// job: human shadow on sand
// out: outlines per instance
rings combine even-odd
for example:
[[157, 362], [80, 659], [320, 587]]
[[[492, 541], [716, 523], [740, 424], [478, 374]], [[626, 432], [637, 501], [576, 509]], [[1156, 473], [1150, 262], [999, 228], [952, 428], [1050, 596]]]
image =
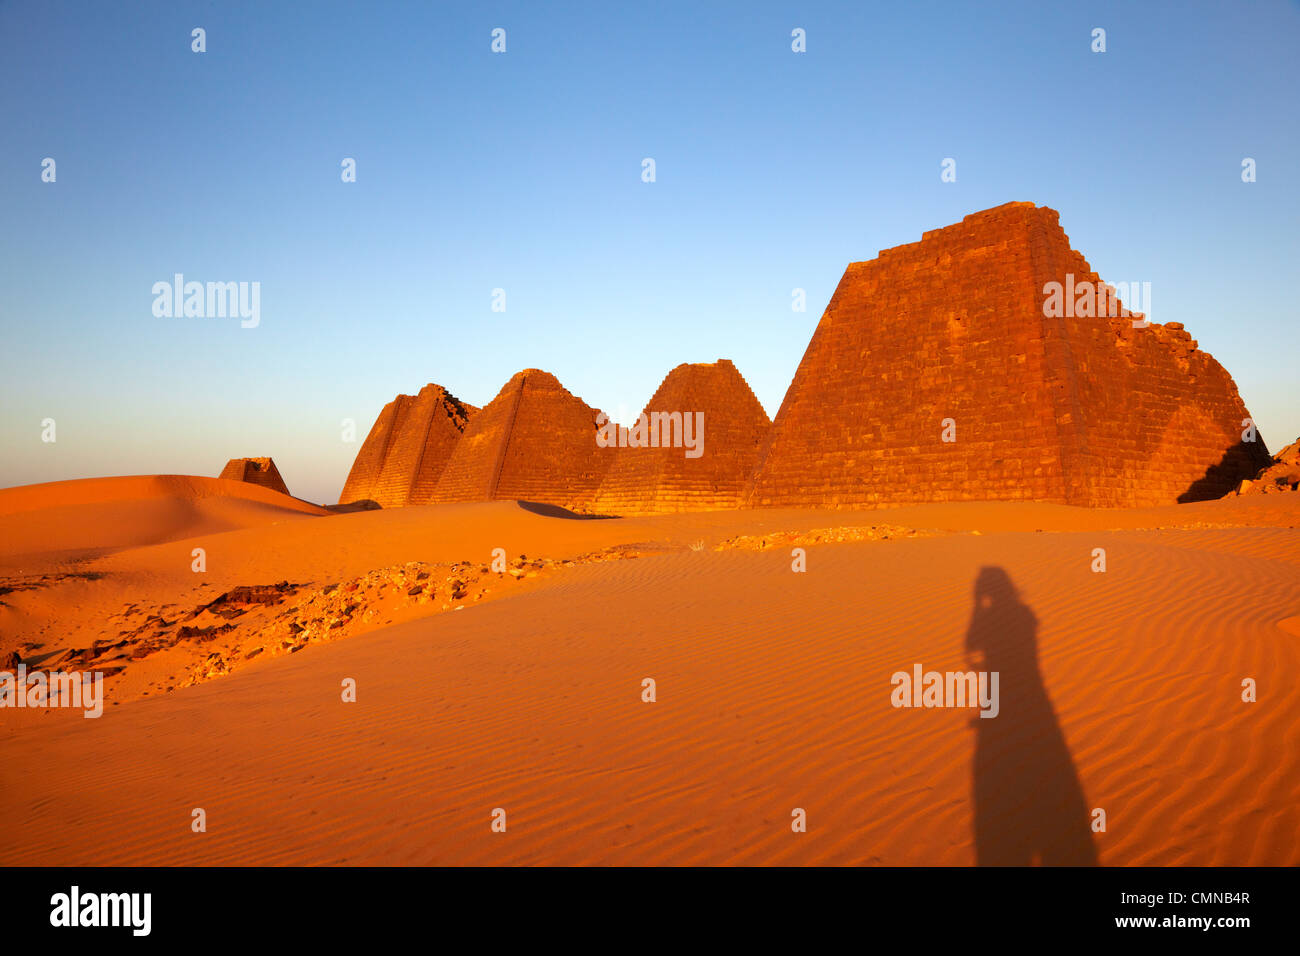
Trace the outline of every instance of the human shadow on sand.
[[981, 567], [974, 585], [974, 605], [965, 645], [967, 656], [982, 655], [981, 671], [998, 672], [1000, 705], [997, 717], [972, 719], [976, 736], [973, 772], [974, 834], [977, 864], [983, 866], [1061, 865], [1094, 866], [1098, 861], [1089, 826], [1090, 819], [1082, 788], [1039, 669], [1036, 616], [1022, 601], [1010, 577], [1002, 567]]

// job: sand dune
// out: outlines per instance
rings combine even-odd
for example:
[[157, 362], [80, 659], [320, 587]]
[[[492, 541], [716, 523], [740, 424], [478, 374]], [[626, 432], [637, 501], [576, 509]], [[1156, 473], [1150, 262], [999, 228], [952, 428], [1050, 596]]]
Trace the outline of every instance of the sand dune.
[[[638, 558], [551, 568], [534, 578], [502, 580], [483, 601], [458, 612], [421, 607], [414, 618], [272, 659], [261, 656], [216, 679], [159, 696], [156, 684], [125, 686], [99, 721], [53, 712], [0, 712], [0, 862], [51, 864], [367, 863], [522, 864], [965, 864], [1033, 859], [1125, 865], [1300, 864], [1300, 646], [1284, 623], [1300, 616], [1298, 508], [1284, 497], [1114, 512], [1025, 504], [927, 506], [874, 512], [730, 512], [594, 522], [548, 517], [505, 502], [287, 520], [123, 550], [77, 565], [98, 575], [4, 595], [14, 627], [98, 628], [106, 608], [129, 599], [184, 605], [228, 587], [282, 580], [328, 583], [401, 561], [488, 561], [491, 548], [562, 559], [632, 543]], [[918, 663], [937, 671], [966, 669], [971, 642], [1008, 675], [998, 719], [981, 722], [970, 709], [893, 708], [890, 675]], [[789, 546], [725, 547], [732, 537], [874, 525], [927, 530], [924, 536], [807, 545], [808, 572], [792, 573]], [[1016, 590], [994, 601], [989, 617], [973, 617], [974, 586], [992, 568]], [[209, 579], [196, 585], [185, 555], [195, 540], [210, 549]], [[808, 833], [790, 832], [793, 808], [807, 810]], [[194, 807], [207, 811], [208, 833], [189, 831]], [[343, 678], [357, 680], [358, 702], [340, 701]], [[1258, 702], [1241, 701], [1244, 677], [1258, 681]], [[505, 808], [507, 832], [490, 832], [490, 813]], [[657, 681], [658, 701], [641, 702], [644, 677]], [[1092, 573], [1092, 550], [1106, 549], [1107, 572]], [[1106, 810], [1106, 832], [1088, 828], [1094, 807]], [[152, 657], [137, 663], [151, 682]]]
[[323, 508], [243, 482], [194, 476], [156, 475], [74, 480], [0, 489], [0, 540], [4, 541], [0, 570], [18, 564], [27, 570], [46, 563], [220, 532], [304, 516], [329, 514]]

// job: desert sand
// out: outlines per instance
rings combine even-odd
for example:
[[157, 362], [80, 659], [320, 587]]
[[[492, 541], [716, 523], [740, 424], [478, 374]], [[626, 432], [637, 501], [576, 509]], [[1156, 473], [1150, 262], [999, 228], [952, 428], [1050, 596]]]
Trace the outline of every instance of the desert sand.
[[[60, 708], [0, 710], [0, 863], [50, 865], [177, 864], [852, 864], [1099, 863], [1105, 865], [1300, 865], [1300, 495], [1271, 495], [1119, 511], [1022, 502], [930, 504], [859, 512], [773, 509], [592, 520], [510, 500], [337, 514], [250, 484], [177, 475], [66, 482], [0, 491], [0, 656], [17, 651], [28, 667], [113, 670], [101, 719]], [[893, 708], [890, 675], [908, 669], [965, 670], [980, 655], [1004, 676], [1000, 717], [982, 722], [973, 710]], [[1242, 701], [1242, 679], [1257, 681], [1257, 702]], [[793, 547], [806, 549], [806, 572], [792, 571]], [[807, 833], [791, 831], [794, 808], [806, 811]], [[992, 605], [973, 615], [977, 580]], [[507, 573], [491, 570], [494, 548], [505, 549]], [[205, 810], [207, 832], [191, 831], [193, 809]], [[1093, 572], [1094, 548], [1106, 549], [1106, 572]], [[356, 680], [356, 702], [342, 701], [344, 679]], [[1090, 828], [1094, 808], [1105, 810], [1105, 833]], [[656, 701], [643, 702], [643, 678], [656, 681]], [[506, 832], [490, 827], [497, 807], [506, 811]]]

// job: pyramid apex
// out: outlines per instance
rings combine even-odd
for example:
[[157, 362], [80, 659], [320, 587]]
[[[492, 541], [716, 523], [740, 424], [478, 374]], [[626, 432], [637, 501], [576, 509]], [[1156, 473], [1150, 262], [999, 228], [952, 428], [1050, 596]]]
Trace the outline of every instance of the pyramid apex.
[[229, 460], [220, 473], [219, 478], [246, 482], [288, 495], [289, 492], [272, 458], [268, 457], [250, 457]]

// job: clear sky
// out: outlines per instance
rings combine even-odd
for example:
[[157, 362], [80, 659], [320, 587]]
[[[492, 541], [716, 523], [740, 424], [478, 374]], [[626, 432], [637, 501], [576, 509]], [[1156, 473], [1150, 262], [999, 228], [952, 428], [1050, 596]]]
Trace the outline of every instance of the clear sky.
[[[0, 486], [98, 475], [164, 473], [216, 475], [228, 457], [272, 455], [295, 495], [333, 503], [368, 427], [387, 400], [432, 381], [481, 406], [521, 367], [545, 368], [591, 405], [634, 416], [675, 364], [731, 357], [773, 416], [845, 265], [1007, 200], [1055, 207], [1072, 242], [1106, 281], [1151, 281], [1154, 322], [1180, 321], [1232, 374], [1272, 451], [1300, 435], [1296, 282], [1300, 269], [1300, 5], [1293, 3], [571, 3], [0, 3]], [[189, 280], [260, 282], [260, 326], [245, 330], [235, 318], [155, 318], [153, 285], [180, 272]], [[957, 182], [940, 182], [940, 163], [955, 158]], [[1257, 182], [1241, 182], [1242, 158], [1256, 160]], [[341, 420], [356, 419], [357, 443], [342, 442]], [[806, 29], [806, 53], [791, 52], [792, 29]], [[357, 182], [341, 182], [343, 158], [356, 159]], [[791, 311], [793, 288], [807, 290], [807, 312]], [[1106, 29], [1106, 53], [1091, 52], [1093, 28]], [[191, 52], [193, 28], [206, 30], [206, 53]], [[56, 443], [41, 442], [44, 418], [56, 420]], [[496, 27], [506, 29], [506, 53], [490, 51]], [[506, 312], [492, 312], [492, 289], [506, 290]], [[656, 161], [656, 182], [641, 182], [644, 157]], [[56, 160], [56, 182], [41, 181], [44, 158]]]

